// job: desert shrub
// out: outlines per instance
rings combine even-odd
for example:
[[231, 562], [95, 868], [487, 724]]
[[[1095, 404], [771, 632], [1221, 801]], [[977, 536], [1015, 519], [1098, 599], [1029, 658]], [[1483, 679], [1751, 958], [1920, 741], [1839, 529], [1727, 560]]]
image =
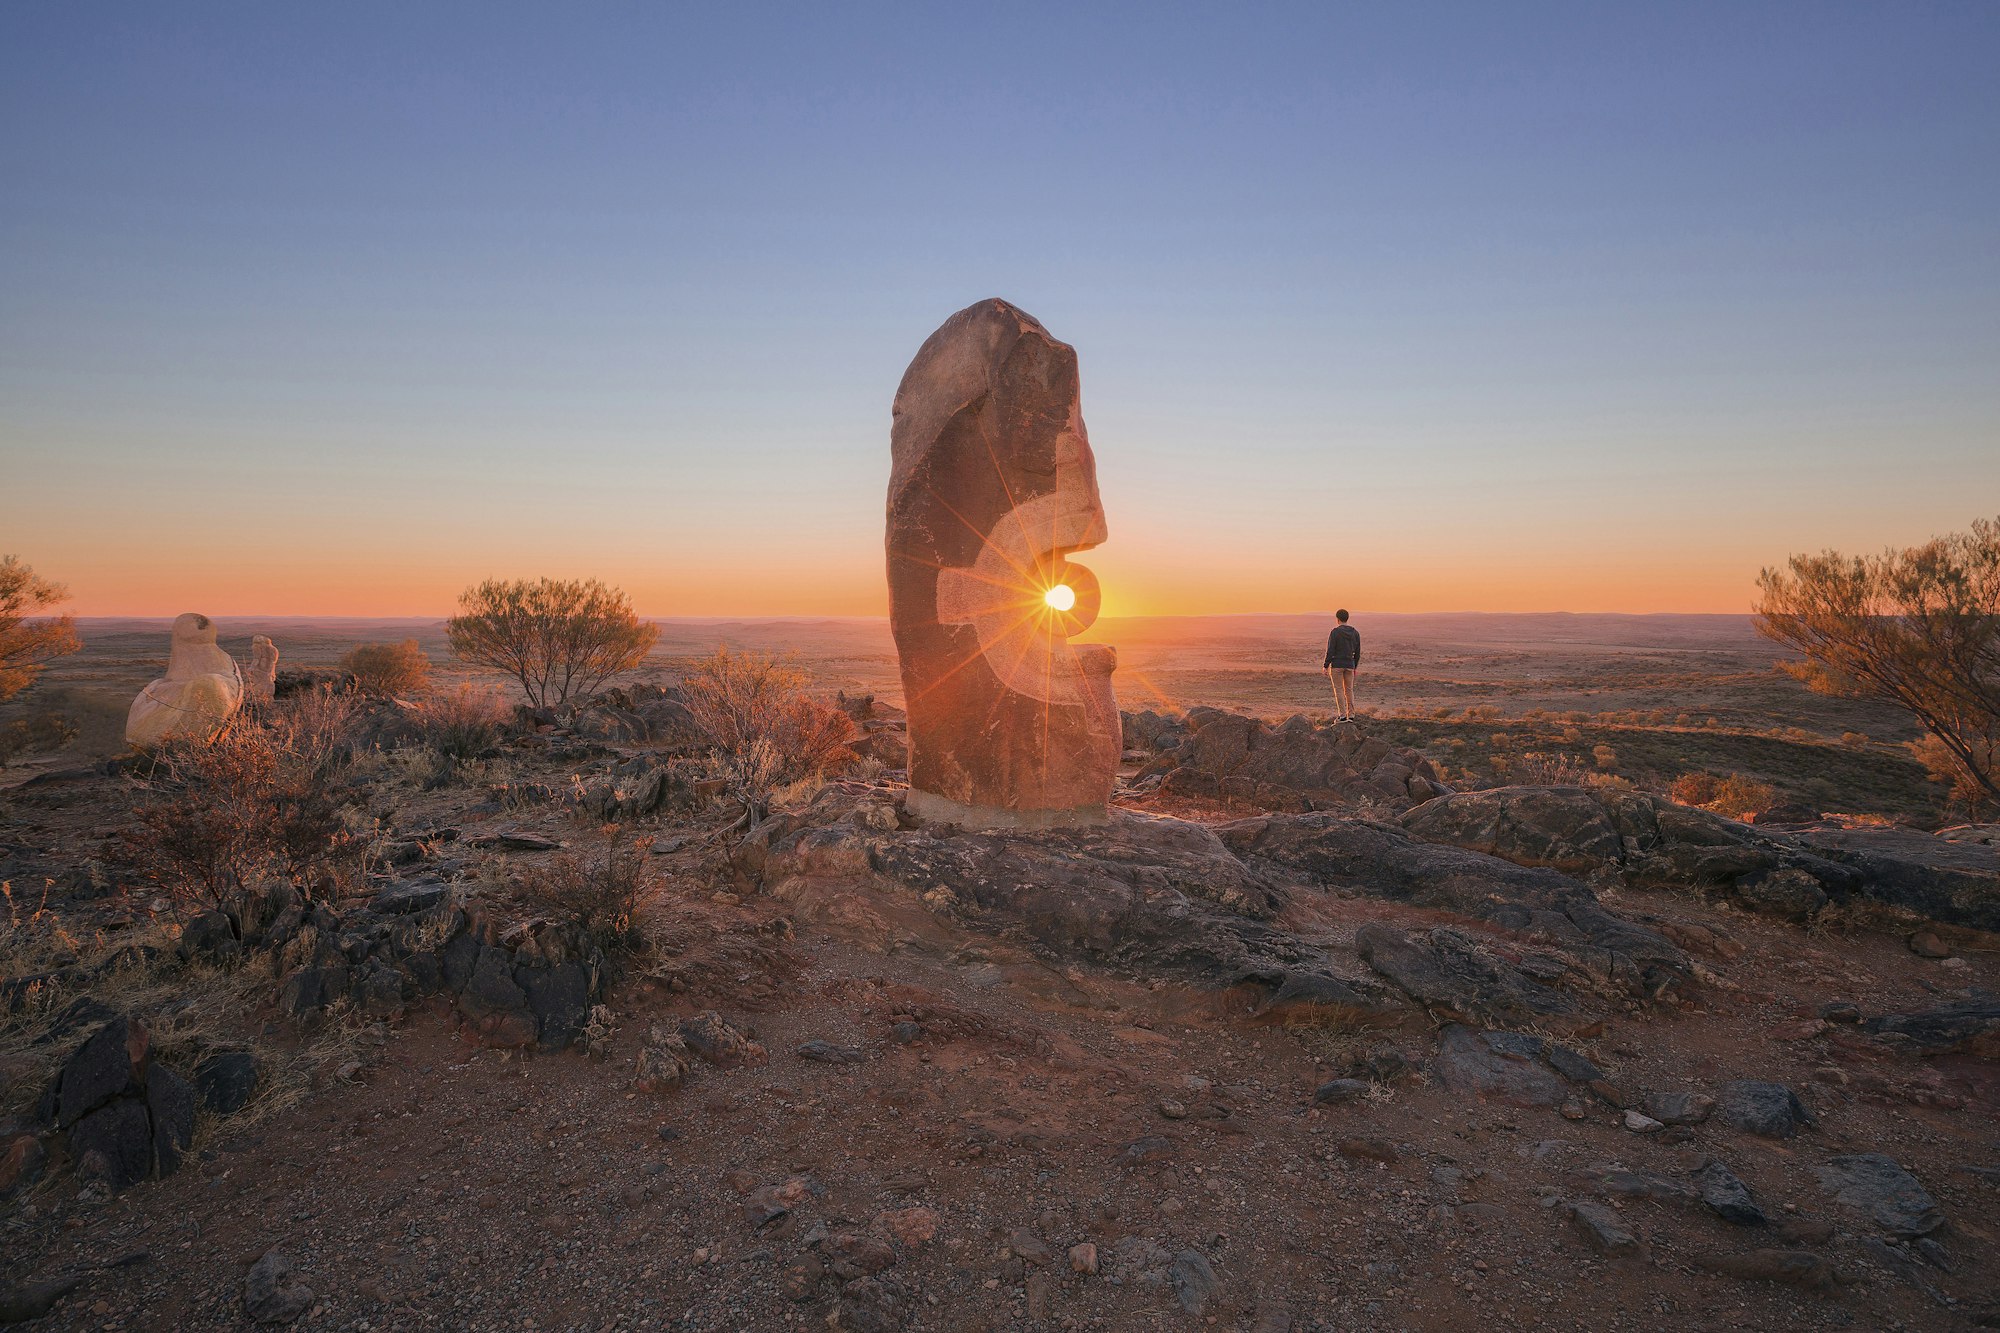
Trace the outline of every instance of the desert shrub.
[[1465, 721], [1474, 723], [1496, 721], [1502, 715], [1498, 706], [1489, 704], [1469, 706], [1465, 709], [1462, 715]]
[[335, 886], [355, 870], [364, 847], [343, 817], [336, 781], [350, 754], [343, 735], [354, 710], [351, 697], [315, 691], [280, 702], [263, 724], [239, 716], [212, 741], [172, 740], [157, 749], [150, 772], [158, 795], [138, 812], [137, 826], [126, 834], [123, 856], [126, 870], [166, 890], [174, 902], [201, 910], [230, 905], [250, 886], [271, 875], [285, 875], [313, 896]]
[[73, 741], [79, 733], [77, 728], [65, 715], [49, 710], [42, 710], [26, 718], [14, 720], [0, 727], [0, 766], [8, 763], [21, 754], [47, 752], [57, 750]]
[[460, 659], [506, 672], [518, 681], [530, 704], [539, 709], [590, 695], [618, 674], [639, 665], [658, 638], [658, 627], [639, 621], [625, 594], [598, 581], [557, 581], [544, 578], [535, 582], [489, 580], [460, 594], [460, 614], [447, 621], [451, 650]]
[[606, 824], [584, 839], [582, 850], [560, 852], [547, 863], [522, 870], [511, 882], [512, 889], [534, 909], [563, 924], [572, 924], [587, 931], [605, 948], [637, 948], [642, 941], [636, 918], [641, 899], [655, 883], [646, 866], [652, 838], [631, 839], [621, 825]]
[[1677, 777], [1670, 785], [1668, 793], [1673, 801], [1684, 806], [1705, 807], [1715, 798], [1720, 781], [1714, 775], [1704, 772], [1690, 772]]
[[1840, 743], [1847, 748], [1858, 749], [1866, 749], [1871, 743], [1871, 739], [1867, 734], [1851, 731], [1844, 731], [1840, 738]]
[[[1923, 767], [1930, 779], [1945, 787], [1950, 801], [1961, 808], [1973, 819], [1981, 819], [2000, 807], [2000, 801], [1995, 801], [1985, 786], [1974, 779], [1972, 770], [1936, 736], [1926, 734], [1906, 747]], [[2000, 754], [1995, 754], [1995, 742], [1987, 741], [1976, 753], [1977, 762], [1984, 764], [1986, 772], [2000, 771]]]
[[[1525, 785], [1554, 786], [1583, 786], [1590, 770], [1577, 758], [1566, 753], [1524, 753], [1507, 771], [1519, 782]], [[1496, 771], [1501, 771], [1496, 763]]]
[[1715, 798], [1710, 802], [1710, 808], [1717, 812], [1735, 817], [1751, 814], [1759, 814], [1777, 807], [1781, 802], [1780, 794], [1772, 784], [1732, 774], [1719, 784]]
[[839, 769], [852, 762], [859, 731], [843, 710], [809, 693], [810, 675], [790, 661], [758, 653], [733, 654], [723, 647], [695, 667], [682, 683], [686, 704], [699, 730], [712, 746], [721, 775], [753, 824], [765, 816], [776, 791]]
[[76, 651], [80, 646], [70, 615], [33, 619], [29, 618], [68, 599], [64, 587], [41, 578], [12, 554], [0, 558], [0, 702], [13, 697], [31, 684], [49, 661]]
[[414, 714], [424, 741], [446, 759], [456, 763], [477, 759], [498, 744], [507, 719], [507, 711], [492, 691], [465, 684], [452, 691], [435, 693], [415, 704]]
[[1848, 557], [1835, 552], [1791, 557], [1785, 569], [1765, 569], [1760, 576], [1759, 629], [1802, 654], [1804, 661], [1778, 663], [1779, 668], [1820, 693], [1885, 700], [1907, 710], [1937, 744], [1918, 752], [1920, 760], [1945, 770], [1954, 790], [1978, 791], [1984, 803], [2000, 804], [2000, 580], [2000, 520], [1976, 520], [1970, 530], [1873, 557]]
[[431, 663], [415, 638], [398, 643], [366, 643], [355, 646], [340, 658], [340, 667], [352, 674], [359, 687], [374, 694], [396, 696], [420, 693], [428, 688]]
[[1619, 761], [1616, 751], [1613, 747], [1607, 744], [1598, 744], [1592, 748], [1593, 761], [1599, 770], [1608, 772], [1616, 769]]

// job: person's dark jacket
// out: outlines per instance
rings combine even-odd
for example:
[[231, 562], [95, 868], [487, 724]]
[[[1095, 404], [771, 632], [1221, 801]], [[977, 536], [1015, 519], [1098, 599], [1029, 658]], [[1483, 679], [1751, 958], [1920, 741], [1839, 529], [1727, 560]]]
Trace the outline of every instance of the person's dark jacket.
[[1323, 668], [1354, 669], [1358, 668], [1360, 656], [1360, 637], [1357, 630], [1350, 625], [1343, 624], [1335, 627], [1330, 633]]

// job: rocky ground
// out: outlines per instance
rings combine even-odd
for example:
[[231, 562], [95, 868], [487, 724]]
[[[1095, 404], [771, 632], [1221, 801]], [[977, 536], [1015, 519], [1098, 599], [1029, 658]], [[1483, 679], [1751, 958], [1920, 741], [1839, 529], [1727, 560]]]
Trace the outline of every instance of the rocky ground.
[[[448, 1328], [1257, 1329], [1986, 1327], [2000, 1325], [2000, 1241], [1984, 1213], [2000, 1199], [1995, 938], [1976, 926], [1982, 853], [1956, 842], [1945, 882], [1904, 851], [1897, 876], [1851, 852], [1577, 791], [1437, 794], [1418, 764], [1332, 730], [1228, 727], [1245, 754], [1175, 736], [1136, 758], [1117, 821], [1099, 833], [1003, 839], [912, 826], [892, 776], [835, 785], [744, 839], [699, 788], [668, 780], [636, 706], [588, 726], [516, 735], [488, 768], [442, 782], [428, 765], [374, 762], [351, 778], [390, 848], [366, 897], [329, 905], [318, 950], [297, 945], [311, 912], [247, 914], [184, 968], [145, 902], [91, 870], [137, 795], [131, 774], [78, 773], [11, 792], [2, 834], [15, 893], [45, 878], [79, 948], [62, 996], [98, 994], [105, 1007], [53, 1025], [48, 1007], [16, 1006], [2, 1071], [14, 1175], [0, 1210], [0, 1316], [48, 1328]], [[577, 806], [654, 834], [642, 948], [604, 959], [517, 929], [509, 876], [580, 840]], [[101, 1096], [77, 1079], [79, 1116], [144, 1103], [160, 1150], [145, 1178], [119, 1190], [34, 1115], [43, 1090], [116, 1015], [153, 1033], [145, 1062], [121, 1036]], [[182, 1150], [144, 1062], [208, 1094], [207, 1060], [240, 1049], [260, 1062], [259, 1090], [230, 1115], [203, 1108]], [[100, 974], [93, 936], [166, 948]], [[196, 1025], [194, 991], [231, 997]], [[1253, 780], [1224, 785], [1262, 744]]]

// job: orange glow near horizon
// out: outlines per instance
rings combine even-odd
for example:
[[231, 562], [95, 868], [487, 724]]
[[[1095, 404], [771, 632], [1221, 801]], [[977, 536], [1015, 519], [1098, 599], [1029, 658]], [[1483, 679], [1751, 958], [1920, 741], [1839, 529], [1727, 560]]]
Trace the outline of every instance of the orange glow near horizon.
[[[627, 592], [640, 615], [661, 618], [883, 617], [888, 613], [877, 516], [863, 508], [787, 531], [765, 516], [762, 529], [736, 532], [640, 517], [631, 498], [607, 493], [600, 522], [582, 507], [541, 528], [501, 523], [494, 508], [472, 521], [460, 510], [423, 512], [424, 497], [397, 496], [374, 515], [242, 511], [241, 519], [215, 522], [130, 510], [86, 522], [10, 514], [0, 545], [71, 591], [66, 610], [79, 615], [166, 618], [191, 609], [215, 616], [446, 617], [462, 591], [486, 578], [598, 578]], [[1882, 524], [1866, 513], [1834, 522], [1691, 533], [1669, 514], [1637, 513], [1620, 527], [1610, 515], [1592, 531], [1517, 522], [1500, 531], [1453, 521], [1410, 539], [1403, 519], [1390, 513], [1370, 533], [1354, 522], [1331, 544], [1307, 522], [1182, 535], [1169, 514], [1122, 516], [1113, 487], [1111, 540], [1091, 552], [1090, 566], [1103, 587], [1101, 617], [1308, 613], [1343, 605], [1374, 612], [1746, 613], [1754, 602], [1756, 571], [1802, 549], [1870, 550], [1922, 540], [1949, 523]]]

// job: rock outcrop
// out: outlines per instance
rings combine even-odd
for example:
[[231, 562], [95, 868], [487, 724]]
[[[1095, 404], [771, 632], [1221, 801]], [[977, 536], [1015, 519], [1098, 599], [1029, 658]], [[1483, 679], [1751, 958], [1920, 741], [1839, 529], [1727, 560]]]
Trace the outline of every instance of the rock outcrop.
[[1025, 313], [1003, 301], [987, 300], [954, 314], [923, 344], [904, 376], [894, 399], [886, 543], [891, 622], [908, 710], [909, 809], [918, 818], [970, 828], [1069, 827], [1104, 822], [1120, 753], [1119, 721], [1112, 691], [1113, 649], [1069, 643], [1096, 619], [1099, 597], [1095, 577], [1068, 557], [1104, 541], [1107, 530], [1083, 419], [1075, 353]]
[[1756, 828], [1638, 791], [1575, 787], [1513, 787], [1451, 794], [1408, 811], [1401, 826], [1417, 838], [1606, 882], [1727, 898], [1747, 910], [1798, 921], [1810, 920], [1830, 903], [1861, 897], [1949, 923], [2000, 930], [2000, 876], [1957, 866], [1923, 864], [1850, 842], [1813, 842]]
[[1162, 794], [1242, 801], [1269, 810], [1292, 812], [1351, 808], [1362, 803], [1399, 811], [1450, 792], [1424, 755], [1364, 735], [1358, 724], [1317, 722], [1297, 714], [1274, 726], [1246, 715], [1200, 706], [1181, 716], [1144, 712], [1123, 715], [1125, 746], [1152, 755], [1140, 778], [1159, 775]]
[[124, 736], [128, 743], [145, 748], [175, 738], [208, 738], [238, 709], [244, 697], [244, 681], [236, 662], [216, 644], [216, 629], [210, 618], [193, 612], [183, 614], [174, 621], [167, 673], [142, 689], [129, 710]]
[[[885, 938], [922, 934], [926, 918], [1022, 935], [1052, 954], [1220, 990], [1243, 988], [1258, 1011], [1319, 1007], [1388, 1016], [1414, 1002], [1437, 1016], [1521, 1022], [1563, 1017], [1578, 1010], [1572, 991], [1655, 997], [1690, 980], [1691, 967], [1674, 943], [1603, 908], [1586, 885], [1550, 871], [1525, 869], [1495, 858], [1418, 842], [1393, 825], [1316, 814], [1266, 816], [1217, 827], [1117, 810], [1106, 827], [1080, 830], [974, 832], [918, 826], [897, 806], [892, 789], [829, 790], [804, 811], [779, 815], [759, 827], [736, 852], [735, 866], [749, 883], [790, 903], [804, 917], [865, 928]], [[1449, 911], [1507, 934], [1440, 929], [1415, 938], [1384, 927], [1366, 927], [1354, 942], [1363, 966], [1343, 962], [1328, 943], [1278, 924], [1280, 915], [1303, 896], [1333, 891]]]

